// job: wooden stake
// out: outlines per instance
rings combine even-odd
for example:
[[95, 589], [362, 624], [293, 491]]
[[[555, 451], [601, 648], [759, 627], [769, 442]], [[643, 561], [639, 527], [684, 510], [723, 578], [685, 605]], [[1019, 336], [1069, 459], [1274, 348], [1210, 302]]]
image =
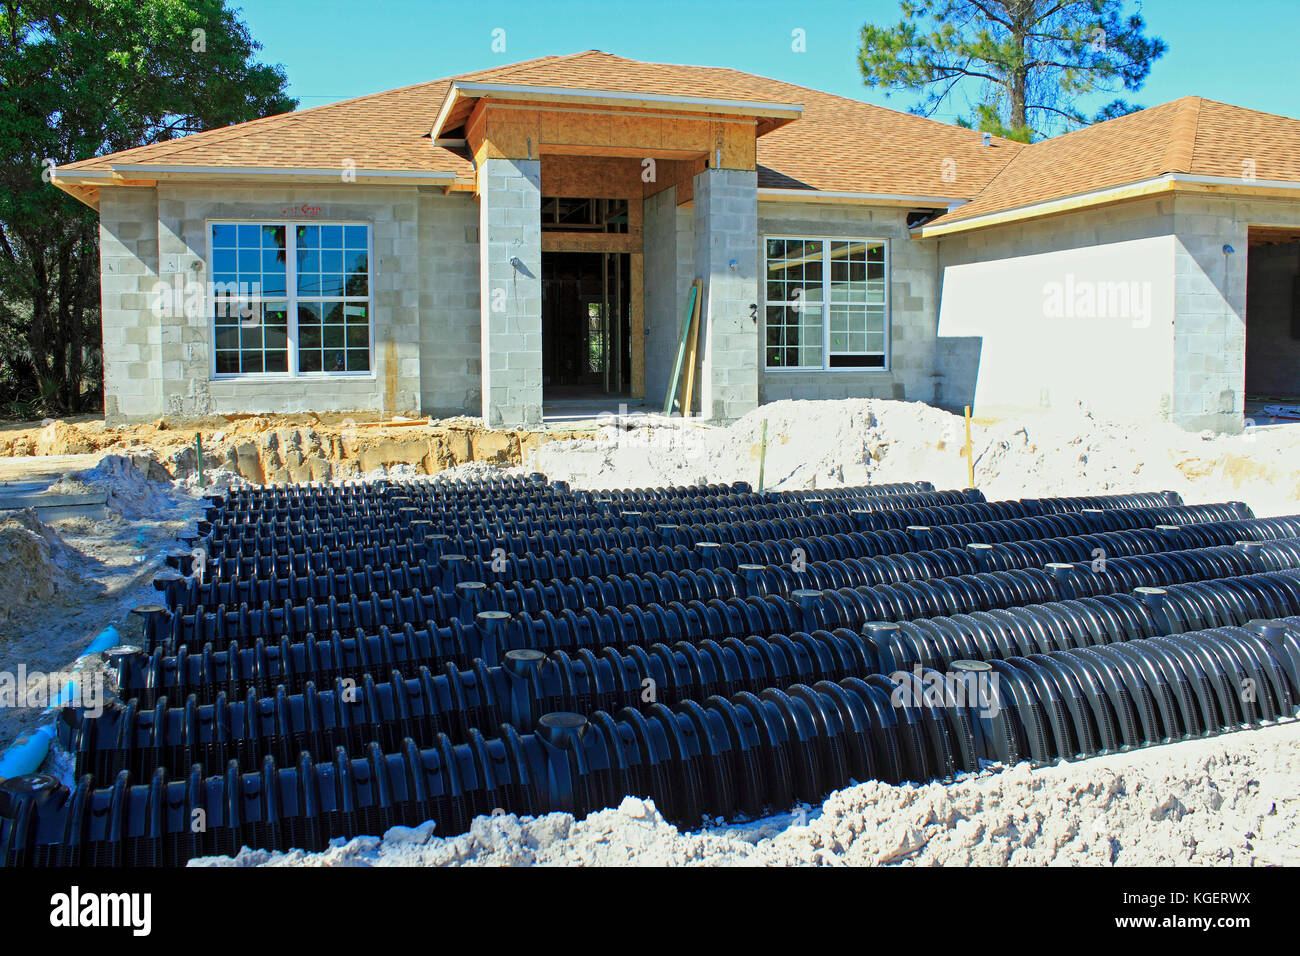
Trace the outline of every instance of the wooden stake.
[[689, 347], [686, 356], [685, 376], [681, 406], [683, 417], [690, 417], [692, 410], [693, 392], [700, 325], [701, 298], [697, 296], [695, 300], [690, 321], [692, 329]]
[[697, 301], [700, 295], [702, 284], [700, 278], [693, 281], [687, 313], [684, 322], [678, 347], [673, 371], [666, 394], [663, 411], [663, 415], [670, 415], [680, 382], [688, 336]]
[[967, 487], [971, 488], [975, 488], [975, 479], [973, 453], [971, 437], [971, 407], [966, 405], [964, 409], [965, 429], [965, 446], [964, 451], [968, 466], [968, 482]]
[[761, 495], [764, 489], [765, 460], [767, 443], [767, 432], [768, 420], [764, 419], [762, 425], [762, 432], [760, 452], [760, 465], [758, 481], [758, 491]]

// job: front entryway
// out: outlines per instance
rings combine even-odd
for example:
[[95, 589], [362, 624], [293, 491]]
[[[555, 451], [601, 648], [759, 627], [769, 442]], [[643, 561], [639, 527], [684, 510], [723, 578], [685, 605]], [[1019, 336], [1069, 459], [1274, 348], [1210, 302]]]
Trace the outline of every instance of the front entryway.
[[630, 395], [631, 379], [630, 330], [630, 255], [625, 253], [545, 252], [542, 256], [542, 303], [543, 399], [549, 405], [559, 402], [588, 402], [597, 398]]

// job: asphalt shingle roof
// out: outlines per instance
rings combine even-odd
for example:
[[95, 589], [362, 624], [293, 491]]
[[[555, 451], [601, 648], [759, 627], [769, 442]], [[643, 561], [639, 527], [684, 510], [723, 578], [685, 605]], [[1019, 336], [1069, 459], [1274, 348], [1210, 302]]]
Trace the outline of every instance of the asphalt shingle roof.
[[1248, 182], [1244, 177], [1249, 171], [1256, 181], [1300, 182], [1300, 120], [1242, 108], [1194, 96], [1190, 96], [1039, 142], [1021, 150], [975, 198], [934, 222], [944, 224], [1172, 174], [1221, 177]]
[[1027, 146], [997, 138], [985, 147], [978, 132], [771, 79], [724, 68], [640, 62], [593, 50], [566, 56], [550, 56], [433, 81], [228, 127], [62, 166], [61, 171], [100, 170], [122, 163], [208, 167], [335, 168], [349, 160], [362, 170], [425, 171], [472, 178], [472, 164], [453, 151], [435, 145], [427, 135], [454, 81], [708, 98], [803, 107], [802, 117], [757, 139], [758, 182], [763, 187], [970, 200], [935, 222], [949, 223], [1176, 172], [1237, 178], [1251, 159], [1256, 179], [1300, 182], [1300, 121], [1194, 97], [1187, 97]]
[[972, 197], [1022, 146], [999, 139], [993, 148], [983, 147], [978, 133], [912, 115], [725, 68], [646, 63], [592, 51], [567, 56], [548, 57], [421, 84], [211, 131], [63, 166], [63, 170], [102, 169], [121, 163], [231, 167], [324, 168], [351, 159], [358, 168], [445, 171], [472, 177], [472, 165], [451, 151], [435, 146], [426, 136], [453, 80], [653, 94], [668, 94], [803, 106], [802, 119], [758, 138], [759, 186], [963, 198]]

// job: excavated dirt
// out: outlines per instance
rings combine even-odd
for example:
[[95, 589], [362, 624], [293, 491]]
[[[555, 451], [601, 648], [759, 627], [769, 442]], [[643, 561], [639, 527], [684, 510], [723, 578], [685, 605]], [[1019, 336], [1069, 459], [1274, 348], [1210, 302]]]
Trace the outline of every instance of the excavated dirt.
[[90, 587], [75, 570], [80, 556], [65, 544], [59, 534], [41, 522], [32, 508], [4, 514], [0, 519], [0, 643], [6, 642], [10, 622], [38, 607], [47, 612], [52, 606], [65, 607], [86, 597]]
[[194, 436], [201, 435], [204, 472], [225, 471], [257, 484], [333, 480], [357, 477], [399, 466], [416, 474], [434, 474], [469, 462], [513, 467], [549, 437], [541, 431], [485, 429], [476, 419], [462, 418], [409, 422], [362, 422], [343, 416], [274, 416], [258, 415], [206, 419], [196, 422], [173, 422], [163, 418], [149, 424], [110, 426], [100, 421], [55, 421], [32, 426], [12, 425], [0, 432], [0, 457], [47, 456], [109, 452], [124, 454], [153, 451], [169, 479], [186, 479], [196, 474], [198, 459]]

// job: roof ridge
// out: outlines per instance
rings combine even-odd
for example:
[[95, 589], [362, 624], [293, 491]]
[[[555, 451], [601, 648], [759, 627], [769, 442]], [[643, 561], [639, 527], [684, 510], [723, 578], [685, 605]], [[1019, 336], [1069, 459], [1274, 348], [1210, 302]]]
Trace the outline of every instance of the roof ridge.
[[1235, 111], [1246, 112], [1273, 118], [1279, 118], [1295, 122], [1300, 122], [1300, 117], [1247, 107], [1206, 97], [1197, 97], [1202, 103], [1225, 108]]
[[504, 76], [508, 76], [528, 67], [547, 62], [574, 59], [594, 52], [598, 53], [602, 51], [589, 50], [571, 54], [549, 55], [516, 62], [497, 67], [486, 68], [457, 75], [448, 78], [449, 82], [453, 82], [492, 73]]
[[[1023, 145], [975, 194], [969, 201], [973, 202], [991, 190], [1001, 177], [1011, 171], [1018, 161], [1031, 162], [1041, 154], [1041, 149], [1037, 154], [1033, 152], [1036, 148], [1054, 143], [1058, 144], [1065, 140], [1115, 122], [1139, 115], [1148, 111], [1179, 102], [1178, 99], [1165, 104], [1161, 104], [1098, 123], [1094, 123], [1063, 134]], [[956, 219], [960, 219], [960, 207], [950, 213]]]
[[1096, 130], [1104, 128], [1114, 124], [1124, 124], [1153, 111], [1174, 107], [1184, 101], [1198, 98], [1191, 94], [1118, 116], [1099, 122], [1090, 123], [1079, 128], [1033, 142], [1025, 145], [1027, 149], [1031, 149], [1065, 141], [1072, 138], [1077, 138]]
[[[719, 67], [688, 63], [674, 63], [655, 60], [641, 60], [622, 56], [605, 51], [593, 49], [564, 56], [556, 59], [571, 59], [592, 54], [651, 67], [672, 67], [703, 71], [709, 73], [726, 73], [734, 76], [758, 79], [824, 98], [832, 99], [888, 113], [902, 118], [920, 121], [947, 130], [960, 130], [964, 128], [924, 116], [806, 86], [763, 74], [754, 73], [730, 67]], [[1019, 147], [1025, 144], [995, 135], [994, 139], [1002, 143]]]
[[[638, 60], [599, 49], [586, 49], [580, 52], [554, 57], [541, 57], [537, 60], [527, 60], [511, 66], [510, 74], [526, 65], [547, 60], [575, 60], [581, 57], [594, 55], [645, 66], [672, 66], [679, 69], [700, 70], [706, 73], [727, 73], [737, 77], [757, 79], [823, 98], [837, 100], [869, 109], [873, 109], [909, 120], [914, 120], [946, 130], [961, 130], [962, 127], [917, 114], [856, 99], [813, 87], [787, 81], [761, 73], [751, 73], [728, 66], [709, 66], [684, 62], [665, 62], [661, 60]], [[999, 143], [1022, 148], [1024, 144], [1005, 137], [992, 137]]]
[[1201, 101], [1201, 97], [1191, 96], [1174, 101], [1177, 106], [1169, 125], [1169, 135], [1163, 156], [1162, 164], [1163, 172], [1170, 173], [1188, 173], [1191, 169], [1195, 151], [1198, 132]]

